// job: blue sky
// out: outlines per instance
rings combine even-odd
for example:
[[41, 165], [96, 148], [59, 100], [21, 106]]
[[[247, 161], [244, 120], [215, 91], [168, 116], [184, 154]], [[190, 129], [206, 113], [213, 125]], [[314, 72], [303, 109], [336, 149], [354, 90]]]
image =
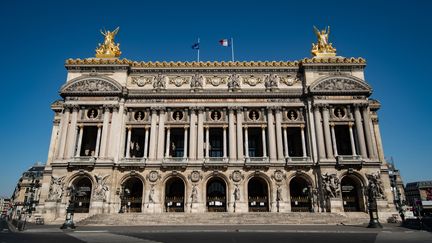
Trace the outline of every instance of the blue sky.
[[69, 58], [85, 58], [94, 56], [94, 50], [98, 43], [103, 41], [99, 32], [101, 28], [113, 29], [120, 25], [120, 31], [116, 40], [121, 43], [122, 57], [134, 60], [151, 61], [193, 61], [197, 54], [190, 48], [197, 37], [201, 38], [201, 59], [205, 61], [230, 60], [230, 50], [217, 45], [218, 39], [234, 37], [236, 59], [244, 61], [255, 60], [297, 60], [310, 56], [311, 43], [316, 41], [311, 26], [316, 25], [321, 28], [331, 25], [331, 40], [341, 56], [366, 58], [368, 65], [365, 72], [367, 80], [374, 89], [373, 97], [382, 102], [379, 118], [386, 156], [392, 156], [403, 177], [405, 183], [410, 181], [432, 179], [432, 141], [432, 130], [430, 126], [432, 118], [430, 63], [432, 56], [432, 21], [430, 15], [432, 4], [428, 1], [302, 1], [232, 1], [159, 1], [95, 1], [1, 1], [0, 6], [0, 72], [1, 91], [0, 148], [0, 195], [10, 196], [21, 173], [36, 161], [46, 162], [52, 124], [53, 114], [49, 105], [59, 97], [58, 92], [66, 77], [64, 61]]

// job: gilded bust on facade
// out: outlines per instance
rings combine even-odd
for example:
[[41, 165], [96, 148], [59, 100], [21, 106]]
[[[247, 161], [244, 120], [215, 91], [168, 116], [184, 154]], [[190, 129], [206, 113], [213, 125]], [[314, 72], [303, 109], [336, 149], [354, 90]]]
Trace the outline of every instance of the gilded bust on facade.
[[103, 36], [105, 37], [103, 45], [99, 43], [99, 45], [96, 49], [96, 57], [99, 58], [111, 58], [118, 57], [122, 54], [119, 47], [119, 43], [115, 44], [114, 39], [115, 35], [119, 32], [119, 27], [118, 27], [113, 31], [109, 31], [103, 30], [105, 31], [100, 31]]
[[318, 39], [318, 43], [312, 43], [312, 49], [311, 51], [314, 56], [321, 57], [329, 57], [336, 56], [336, 50], [329, 41], [330, 26], [329, 28], [329, 26], [325, 29], [321, 31], [314, 26], [314, 31]]

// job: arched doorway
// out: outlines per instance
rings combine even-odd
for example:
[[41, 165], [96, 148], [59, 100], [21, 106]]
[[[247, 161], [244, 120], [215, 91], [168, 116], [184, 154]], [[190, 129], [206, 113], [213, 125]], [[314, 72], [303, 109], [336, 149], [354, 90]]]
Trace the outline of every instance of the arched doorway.
[[215, 177], [210, 179], [207, 183], [207, 207], [209, 212], [226, 212], [226, 184], [222, 179], [218, 177]]
[[75, 197], [74, 207], [75, 211], [73, 212], [78, 213], [88, 213], [89, 211], [91, 197], [92, 191], [92, 184], [91, 180], [87, 177], [82, 177], [77, 179], [73, 182], [73, 186], [74, 186], [77, 193]]
[[128, 179], [124, 182], [122, 186], [121, 203], [121, 211], [124, 212], [141, 212], [142, 210], [142, 202], [143, 188], [143, 184], [141, 180], [137, 177], [133, 177]]
[[166, 211], [169, 212], [184, 212], [184, 207], [185, 189], [185, 185], [183, 180], [177, 177], [173, 177], [166, 182], [165, 191], [165, 201]]
[[365, 211], [364, 208], [363, 193], [362, 188], [362, 184], [359, 180], [359, 179], [352, 175], [348, 175], [348, 176], [343, 177], [341, 181], [341, 186], [343, 205], [345, 213], [346, 212], [358, 212]]
[[311, 200], [310, 195], [310, 190], [311, 186], [306, 179], [298, 176], [295, 177], [291, 179], [289, 187], [290, 191], [291, 211], [294, 212], [310, 212], [312, 208]]
[[268, 187], [267, 182], [263, 179], [259, 177], [254, 177], [249, 180], [248, 185], [248, 203], [249, 211], [252, 212], [268, 212], [269, 210], [268, 199]]

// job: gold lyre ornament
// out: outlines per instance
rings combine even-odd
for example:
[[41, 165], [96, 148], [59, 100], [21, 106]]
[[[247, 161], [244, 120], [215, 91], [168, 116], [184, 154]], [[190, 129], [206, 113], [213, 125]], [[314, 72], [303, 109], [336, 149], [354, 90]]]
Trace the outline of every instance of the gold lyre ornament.
[[321, 30], [321, 31], [314, 26], [313, 25], [314, 31], [318, 39], [318, 43], [312, 43], [312, 48], [311, 52], [313, 56], [320, 57], [332, 57], [336, 56], [336, 50], [329, 41], [330, 28], [328, 25], [327, 29]]
[[121, 44], [117, 43], [117, 45], [114, 41], [114, 36], [118, 33], [119, 29], [119, 27], [118, 27], [113, 31], [108, 31], [104, 30], [104, 31], [100, 30], [101, 34], [105, 37], [103, 45], [99, 43], [99, 44], [97, 48], [96, 49], [96, 57], [99, 58], [116, 58], [120, 56], [121, 52], [119, 46]]

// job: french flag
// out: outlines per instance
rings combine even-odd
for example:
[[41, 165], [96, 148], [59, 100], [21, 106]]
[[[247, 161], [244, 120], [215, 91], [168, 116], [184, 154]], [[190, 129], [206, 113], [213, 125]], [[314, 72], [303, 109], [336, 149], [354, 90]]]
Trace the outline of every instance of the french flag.
[[231, 45], [230, 40], [228, 39], [222, 39], [218, 42], [221, 43], [219, 44], [226, 47]]

